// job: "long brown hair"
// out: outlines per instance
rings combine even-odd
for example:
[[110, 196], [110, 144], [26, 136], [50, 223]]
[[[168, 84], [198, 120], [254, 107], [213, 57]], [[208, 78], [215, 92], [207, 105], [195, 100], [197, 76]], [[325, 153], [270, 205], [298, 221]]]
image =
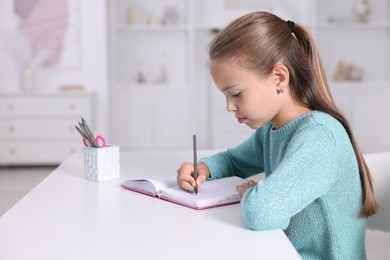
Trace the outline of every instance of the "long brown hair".
[[374, 195], [372, 177], [354, 137], [350, 126], [347, 120], [336, 106], [329, 88], [317, 46], [308, 32], [303, 26], [283, 20], [275, 15], [265, 12], [253, 12], [238, 18], [223, 29], [218, 34], [210, 44], [209, 55], [211, 61], [233, 59], [237, 60], [242, 67], [256, 73], [260, 78], [269, 74], [278, 62], [283, 63], [289, 70], [290, 91], [293, 98], [308, 108], [328, 113], [337, 119], [344, 127], [352, 144], [358, 163], [363, 192], [363, 204], [361, 212], [362, 216], [367, 217], [373, 215], [380, 209]]

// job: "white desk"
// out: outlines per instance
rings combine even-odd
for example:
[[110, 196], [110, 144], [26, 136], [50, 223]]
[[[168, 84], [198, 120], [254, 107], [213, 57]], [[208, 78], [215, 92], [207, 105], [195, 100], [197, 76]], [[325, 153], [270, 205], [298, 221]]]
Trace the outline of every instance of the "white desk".
[[[175, 173], [181, 162], [192, 160], [192, 151], [172, 152], [137, 152], [121, 154], [121, 180], [98, 183], [85, 180], [83, 176], [82, 154], [76, 154], [69, 158], [16, 205], [0, 218], [0, 260], [27, 259], [116, 259], [231, 259], [296, 259], [300, 258], [284, 233], [280, 230], [257, 232], [247, 229], [242, 222], [238, 204], [217, 208], [198, 211], [120, 188], [120, 184], [124, 179], [171, 175]], [[200, 151], [199, 158], [210, 152]]]

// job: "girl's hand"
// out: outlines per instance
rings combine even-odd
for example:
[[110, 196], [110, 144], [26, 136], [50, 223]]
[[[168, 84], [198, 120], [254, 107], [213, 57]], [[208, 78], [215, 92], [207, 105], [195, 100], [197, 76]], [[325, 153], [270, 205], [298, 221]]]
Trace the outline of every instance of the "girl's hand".
[[256, 182], [252, 180], [247, 181], [249, 182], [239, 185], [236, 186], [236, 189], [240, 196], [242, 197], [243, 195], [248, 189], [253, 187], [256, 186]]
[[[194, 176], [194, 167], [193, 163], [190, 163], [186, 162], [188, 163], [183, 163], [179, 169], [177, 171], [177, 182], [180, 187], [185, 190], [187, 190], [191, 192], [194, 192], [195, 180], [193, 174]], [[208, 167], [205, 163], [199, 163], [197, 169], [198, 167], [198, 176], [196, 182], [198, 186], [206, 180], [210, 175]], [[201, 188], [199, 186], [198, 191], [201, 191]]]

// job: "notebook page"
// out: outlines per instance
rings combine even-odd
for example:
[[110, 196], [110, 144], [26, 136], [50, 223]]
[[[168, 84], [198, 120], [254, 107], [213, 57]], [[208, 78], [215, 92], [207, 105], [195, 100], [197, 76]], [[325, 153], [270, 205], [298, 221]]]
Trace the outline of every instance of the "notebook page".
[[201, 191], [197, 194], [186, 191], [178, 187], [171, 188], [160, 191], [160, 195], [172, 200], [195, 207], [204, 207], [212, 205], [221, 204], [231, 201], [235, 201], [241, 198], [236, 190], [236, 186], [246, 182], [244, 179], [234, 176], [233, 177], [223, 178], [205, 182], [200, 185]]
[[160, 177], [162, 178], [153, 179], [149, 179], [150, 182], [153, 183], [156, 189], [156, 191], [159, 191], [167, 188], [174, 187], [178, 186], [177, 181], [177, 175], [172, 175], [174, 176]]

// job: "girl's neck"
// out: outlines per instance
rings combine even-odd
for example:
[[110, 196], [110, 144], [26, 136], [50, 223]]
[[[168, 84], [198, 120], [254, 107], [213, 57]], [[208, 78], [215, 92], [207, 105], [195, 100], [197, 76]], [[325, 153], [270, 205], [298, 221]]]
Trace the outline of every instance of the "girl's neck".
[[274, 129], [277, 129], [282, 127], [288, 123], [292, 120], [304, 114], [312, 111], [312, 110], [304, 106], [300, 105], [295, 105], [291, 106], [288, 106], [280, 111], [271, 121]]

